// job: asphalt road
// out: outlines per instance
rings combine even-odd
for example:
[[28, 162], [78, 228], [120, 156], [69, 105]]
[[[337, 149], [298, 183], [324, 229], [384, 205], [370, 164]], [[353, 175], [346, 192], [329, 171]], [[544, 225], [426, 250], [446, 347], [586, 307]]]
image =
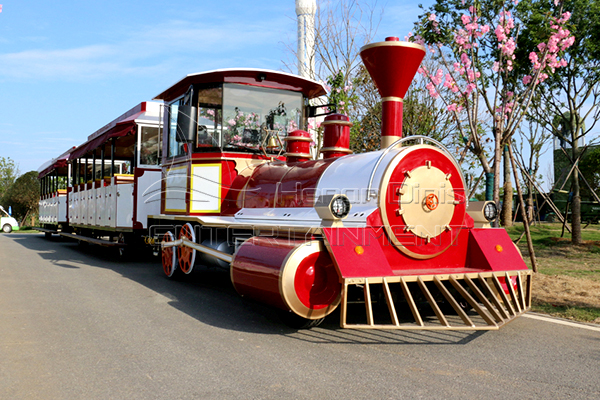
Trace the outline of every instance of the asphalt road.
[[272, 309], [241, 299], [232, 287], [227, 273], [202, 270], [187, 281], [170, 281], [163, 276], [158, 259], [146, 255], [123, 264], [111, 250], [57, 239], [47, 240], [40, 234], [0, 234], [0, 399], [414, 399], [488, 399], [505, 397], [556, 399], [600, 399], [600, 331], [522, 317], [494, 332], [421, 332], [341, 330], [335, 314], [318, 328], [296, 332], [282, 325]]

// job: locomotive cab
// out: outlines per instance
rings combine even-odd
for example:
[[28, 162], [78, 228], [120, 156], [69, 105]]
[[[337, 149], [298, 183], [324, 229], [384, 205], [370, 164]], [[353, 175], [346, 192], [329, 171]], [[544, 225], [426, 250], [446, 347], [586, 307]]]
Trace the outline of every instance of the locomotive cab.
[[249, 176], [254, 167], [273, 160], [283, 161], [285, 142], [290, 133], [306, 126], [305, 111], [308, 100], [326, 93], [322, 84], [293, 75], [275, 71], [251, 69], [225, 69], [189, 75], [156, 97], [166, 103], [165, 109], [163, 135], [163, 167], [161, 215], [232, 215], [240, 209], [239, 196], [245, 184], [243, 176]]

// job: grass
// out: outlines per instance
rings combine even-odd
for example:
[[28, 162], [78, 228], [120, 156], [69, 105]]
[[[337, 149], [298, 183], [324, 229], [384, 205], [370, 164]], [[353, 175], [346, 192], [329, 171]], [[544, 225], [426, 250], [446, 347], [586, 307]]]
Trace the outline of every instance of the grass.
[[31, 227], [27, 226], [25, 227], [19, 227], [21, 228], [17, 231], [14, 232], [16, 233], [38, 233], [40, 232], [36, 230]]
[[584, 322], [592, 323], [600, 320], [600, 309], [592, 307], [581, 307], [559, 306], [548, 303], [545, 303], [534, 303], [532, 306], [532, 310], [534, 311], [574, 320]]
[[[531, 234], [539, 272], [534, 279], [533, 303], [532, 310], [579, 321], [600, 323], [600, 225], [590, 225], [582, 230], [583, 245], [571, 245], [571, 236], [566, 229], [562, 238], [562, 225], [557, 223], [535, 225], [531, 227]], [[531, 264], [525, 237], [517, 244], [530, 268]], [[524, 228], [520, 224], [506, 229], [513, 240], [520, 236]]]

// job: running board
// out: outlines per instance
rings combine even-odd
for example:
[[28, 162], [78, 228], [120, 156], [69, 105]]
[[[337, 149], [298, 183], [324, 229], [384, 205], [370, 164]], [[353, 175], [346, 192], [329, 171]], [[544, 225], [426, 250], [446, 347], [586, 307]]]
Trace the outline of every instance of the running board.
[[108, 240], [93, 238], [81, 235], [63, 232], [58, 232], [59, 235], [69, 238], [90, 243], [97, 245], [109, 247], [125, 247], [128, 245], [125, 243], [120, 243]]
[[[342, 280], [343, 288], [341, 306], [341, 327], [355, 329], [451, 330], [496, 330], [531, 308], [532, 273], [529, 269], [523, 271], [467, 273], [463, 274], [346, 278]], [[362, 313], [359, 309], [366, 311], [364, 318], [359, 317]]]
[[52, 229], [40, 227], [33, 227], [33, 229], [41, 232], [54, 234], [58, 234], [61, 232], [56, 229]]

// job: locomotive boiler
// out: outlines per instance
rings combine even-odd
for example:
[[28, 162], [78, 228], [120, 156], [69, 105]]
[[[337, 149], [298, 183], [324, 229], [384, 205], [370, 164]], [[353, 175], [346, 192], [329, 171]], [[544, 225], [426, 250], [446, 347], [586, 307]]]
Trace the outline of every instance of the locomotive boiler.
[[312, 136], [304, 130], [308, 100], [324, 94], [322, 84], [275, 71], [223, 70], [188, 76], [156, 98], [165, 101], [160, 214], [148, 216], [149, 238], [159, 238], [163, 268], [167, 276], [190, 273], [196, 264], [229, 269], [232, 282], [239, 295], [277, 307], [297, 326], [312, 327], [339, 308], [342, 328], [426, 329], [496, 329], [531, 307], [531, 273], [504, 229], [491, 228], [489, 223], [497, 214], [494, 203], [469, 202], [460, 165], [444, 146], [427, 137], [402, 137], [402, 100], [426, 52], [422, 46], [389, 38], [384, 41], [363, 46], [361, 56], [382, 97], [381, 151], [352, 155], [349, 146], [351, 122], [342, 114], [330, 114], [324, 119], [322, 158], [313, 158], [310, 151]]

